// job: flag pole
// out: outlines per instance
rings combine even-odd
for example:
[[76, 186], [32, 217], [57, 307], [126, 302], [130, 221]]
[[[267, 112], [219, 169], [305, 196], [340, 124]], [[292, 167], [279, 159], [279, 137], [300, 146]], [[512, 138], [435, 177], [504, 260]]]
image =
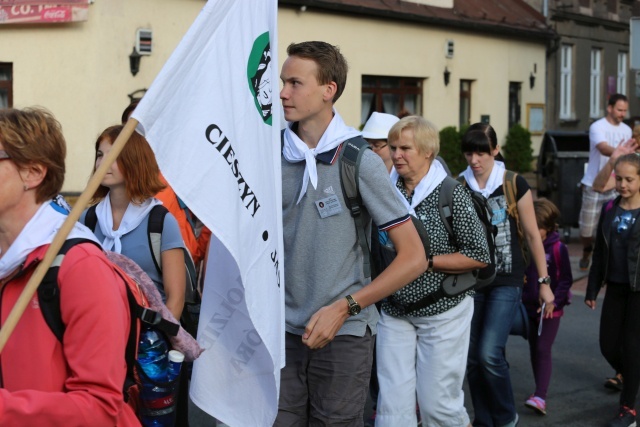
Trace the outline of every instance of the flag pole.
[[100, 166], [93, 175], [50, 245], [43, 259], [38, 265], [12, 309], [6, 321], [0, 330], [0, 353], [2, 352], [9, 338], [45, 275], [75, 224], [95, 193], [107, 171], [123, 149], [138, 124], [137, 120], [130, 118], [108, 152]]

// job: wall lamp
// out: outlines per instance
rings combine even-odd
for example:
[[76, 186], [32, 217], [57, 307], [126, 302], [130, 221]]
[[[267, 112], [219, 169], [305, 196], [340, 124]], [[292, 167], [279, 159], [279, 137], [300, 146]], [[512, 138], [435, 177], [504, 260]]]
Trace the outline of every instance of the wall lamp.
[[535, 85], [535, 76], [532, 71], [532, 73], [530, 73], [529, 81], [530, 85], [530, 89], [533, 89]]
[[139, 71], [141, 55], [138, 52], [134, 46], [132, 53], [129, 56], [130, 67], [130, 71], [134, 77]]
[[446, 85], [447, 87], [450, 81], [450, 77], [451, 73], [445, 65], [445, 69], [443, 74], [444, 80], [445, 87]]

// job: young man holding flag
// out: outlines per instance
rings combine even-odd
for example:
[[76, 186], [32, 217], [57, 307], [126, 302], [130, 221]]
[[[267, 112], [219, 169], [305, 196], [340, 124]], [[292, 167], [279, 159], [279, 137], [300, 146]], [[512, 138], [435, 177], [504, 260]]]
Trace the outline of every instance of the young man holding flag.
[[342, 194], [338, 159], [344, 142], [358, 135], [359, 131], [346, 126], [333, 106], [344, 90], [348, 66], [338, 48], [323, 42], [306, 42], [289, 45], [281, 74], [283, 86], [280, 96], [288, 125], [285, 129], [282, 164], [283, 219], [285, 268], [286, 367], [282, 369], [279, 408], [275, 426], [299, 425], [317, 423], [362, 426], [370, 374], [378, 314], [373, 304], [407, 284], [428, 268], [422, 244], [405, 208], [396, 196], [383, 163], [375, 153], [367, 150], [364, 154], [357, 179], [363, 203], [380, 229], [388, 231], [398, 255], [391, 265], [370, 284], [363, 271], [363, 258], [353, 220]]

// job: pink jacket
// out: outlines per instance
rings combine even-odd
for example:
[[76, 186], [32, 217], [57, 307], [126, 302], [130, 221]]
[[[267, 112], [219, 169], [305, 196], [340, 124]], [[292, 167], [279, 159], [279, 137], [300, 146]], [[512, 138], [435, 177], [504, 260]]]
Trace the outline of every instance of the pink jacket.
[[[52, 427], [97, 426], [141, 426], [133, 411], [123, 400], [122, 390], [126, 371], [124, 354], [130, 321], [126, 292], [122, 281], [118, 278], [99, 248], [91, 244], [82, 244], [72, 248], [67, 254], [59, 271], [62, 318], [66, 328], [62, 345], [55, 337], [45, 322], [40, 309], [37, 294], [33, 298], [0, 356], [0, 426], [48, 426]], [[21, 272], [7, 282], [0, 283], [0, 319], [3, 324], [37, 264], [43, 257], [48, 246], [42, 246], [29, 254]]]

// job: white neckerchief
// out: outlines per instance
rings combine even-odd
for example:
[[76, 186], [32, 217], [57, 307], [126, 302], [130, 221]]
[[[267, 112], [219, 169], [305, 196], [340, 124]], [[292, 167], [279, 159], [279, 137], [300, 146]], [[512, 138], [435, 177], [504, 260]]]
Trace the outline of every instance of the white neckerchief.
[[315, 156], [330, 151], [345, 141], [360, 134], [360, 132], [353, 128], [346, 125], [336, 110], [333, 109], [334, 116], [315, 148], [311, 149], [290, 129], [294, 123], [289, 123], [284, 133], [284, 141], [283, 154], [286, 160], [291, 163], [306, 162], [301, 191], [297, 204], [306, 193], [309, 181], [316, 189], [318, 180]]
[[505, 166], [503, 162], [499, 161], [494, 161], [494, 165], [486, 184], [485, 188], [480, 189], [476, 179], [469, 165], [463, 172], [462, 175], [471, 189], [480, 193], [486, 198], [489, 198], [492, 193], [503, 184]]
[[139, 205], [130, 202], [123, 217], [118, 230], [113, 230], [113, 217], [110, 200], [110, 193], [96, 206], [96, 213], [101, 232], [105, 237], [102, 245], [105, 250], [112, 250], [117, 253], [121, 253], [122, 248], [120, 238], [126, 234], [134, 230], [143, 220], [149, 213], [153, 207], [162, 203], [158, 200], [154, 198], [149, 198]]
[[[52, 201], [47, 201], [42, 204], [33, 217], [29, 220], [16, 239], [0, 259], [0, 279], [6, 278], [20, 265], [25, 262], [27, 256], [37, 248], [44, 245], [51, 243], [67, 216], [51, 205]], [[98, 242], [94, 234], [82, 224], [76, 222], [67, 239], [76, 238], [83, 238], [92, 240]]]
[[430, 166], [428, 173], [422, 178], [418, 185], [414, 189], [411, 203], [410, 205], [405, 197], [398, 188], [396, 184], [400, 176], [393, 167], [391, 172], [390, 178], [403, 203], [411, 215], [416, 216], [415, 207], [433, 192], [434, 189], [446, 178], [447, 174], [443, 166], [438, 160], [434, 160]]

